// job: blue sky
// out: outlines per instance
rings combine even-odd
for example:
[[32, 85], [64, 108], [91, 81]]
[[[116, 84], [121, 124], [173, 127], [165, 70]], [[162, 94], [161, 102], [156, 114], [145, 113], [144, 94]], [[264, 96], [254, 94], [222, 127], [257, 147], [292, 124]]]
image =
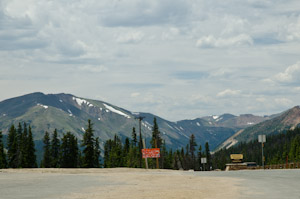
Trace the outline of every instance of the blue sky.
[[103, 100], [132, 111], [150, 112], [170, 120], [190, 119], [208, 115], [219, 115], [225, 113], [239, 114], [250, 113], [261, 115], [277, 113], [300, 104], [300, 0], [246, 0], [242, 1], [232, 0], [154, 0], [150, 1], [134, 0], [123, 1], [119, 0], [59, 0], [21, 0], [0, 0], [0, 100], [38, 91], [46, 93], [69, 93], [82, 97]]

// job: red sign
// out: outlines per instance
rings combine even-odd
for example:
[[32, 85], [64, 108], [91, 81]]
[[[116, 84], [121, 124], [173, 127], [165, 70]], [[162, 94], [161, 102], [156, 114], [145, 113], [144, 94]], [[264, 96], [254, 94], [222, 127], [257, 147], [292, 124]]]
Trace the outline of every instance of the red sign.
[[160, 156], [160, 148], [153, 148], [151, 149], [142, 149], [142, 152], [143, 158], [159, 158]]

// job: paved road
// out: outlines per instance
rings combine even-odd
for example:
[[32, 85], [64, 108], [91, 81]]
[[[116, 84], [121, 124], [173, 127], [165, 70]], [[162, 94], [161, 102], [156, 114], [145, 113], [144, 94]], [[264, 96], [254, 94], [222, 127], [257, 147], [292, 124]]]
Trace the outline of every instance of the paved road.
[[227, 177], [241, 179], [241, 183], [239, 185], [242, 189], [242, 198], [253, 199], [257, 198], [268, 199], [300, 199], [300, 169], [295, 169], [293, 170], [270, 170], [240, 171], [218, 172], [194, 172], [193, 175], [207, 176], [216, 177]]

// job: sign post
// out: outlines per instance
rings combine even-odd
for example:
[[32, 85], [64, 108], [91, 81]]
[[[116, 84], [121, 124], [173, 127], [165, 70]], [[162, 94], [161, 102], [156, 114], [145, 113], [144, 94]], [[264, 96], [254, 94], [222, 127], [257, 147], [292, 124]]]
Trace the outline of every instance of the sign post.
[[262, 166], [264, 170], [264, 162], [265, 161], [264, 154], [264, 149], [263, 151], [264, 144], [266, 141], [266, 135], [259, 135], [258, 138], [258, 142], [260, 142], [262, 146]]
[[207, 158], [205, 157], [203, 158], [201, 158], [201, 164], [203, 164], [203, 171], [205, 171], [205, 165], [207, 162]]
[[151, 149], [142, 149], [142, 152], [143, 158], [159, 158], [160, 156], [160, 148], [153, 148]]
[[[147, 156], [145, 159], [146, 169], [148, 169], [148, 165]], [[145, 139], [143, 139], [143, 149], [147, 148], [146, 147], [145, 143]]]

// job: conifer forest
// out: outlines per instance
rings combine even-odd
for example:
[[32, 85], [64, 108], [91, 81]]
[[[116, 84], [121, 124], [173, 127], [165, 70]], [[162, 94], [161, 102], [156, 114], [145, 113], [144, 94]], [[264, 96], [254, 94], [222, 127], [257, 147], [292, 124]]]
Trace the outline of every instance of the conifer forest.
[[[11, 125], [8, 133], [6, 142], [4, 142], [2, 132], [0, 132], [0, 168], [35, 168], [39, 167], [46, 168], [113, 168], [118, 167], [145, 168], [145, 161], [142, 157], [142, 137], [139, 136], [134, 127], [132, 129], [131, 136], [123, 140], [117, 135], [105, 142], [102, 152], [100, 146], [99, 139], [94, 136], [93, 125], [89, 119], [82, 140], [78, 140], [70, 131], [59, 137], [57, 130], [53, 132], [45, 132], [43, 140], [43, 154], [41, 162], [37, 163], [36, 152], [32, 131], [30, 125], [19, 123], [17, 127]], [[214, 169], [225, 169], [226, 163], [230, 163], [230, 154], [238, 153], [243, 154], [245, 161], [252, 161], [261, 164], [261, 144], [256, 140], [246, 143], [242, 143], [228, 149], [224, 149], [212, 154], [207, 141], [203, 148], [195, 142], [195, 135], [192, 134], [186, 147], [175, 150], [169, 149], [162, 138], [155, 118], [154, 117], [152, 132], [152, 137], [149, 144], [153, 148], [160, 148], [159, 168], [164, 169], [187, 170], [206, 171]], [[289, 162], [300, 162], [300, 128], [271, 135], [267, 137], [267, 142], [265, 145], [265, 150], [266, 164], [279, 164]], [[147, 158], [149, 168], [156, 168], [156, 162], [154, 158]], [[201, 160], [204, 156], [208, 159], [206, 164], [201, 164]]]

